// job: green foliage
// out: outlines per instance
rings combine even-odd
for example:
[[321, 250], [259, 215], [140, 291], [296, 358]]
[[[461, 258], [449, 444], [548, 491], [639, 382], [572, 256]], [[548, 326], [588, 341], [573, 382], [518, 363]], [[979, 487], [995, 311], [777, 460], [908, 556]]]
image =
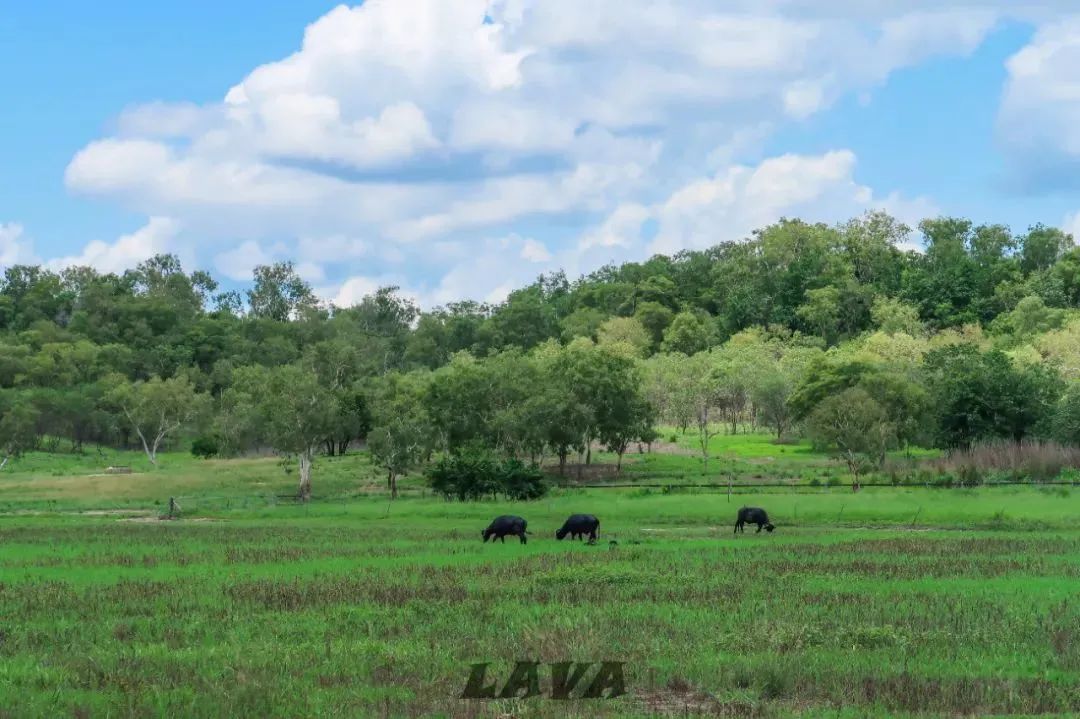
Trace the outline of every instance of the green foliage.
[[1061, 380], [1057, 374], [1043, 366], [1017, 367], [1000, 351], [983, 352], [969, 345], [956, 345], [932, 351], [925, 360], [929, 395], [933, 397], [939, 443], [947, 447], [967, 447], [976, 442], [1003, 438], [1020, 440], [1044, 427], [1061, 391]]
[[[0, 387], [12, 409], [6, 431], [13, 452], [35, 449], [80, 452], [89, 444], [120, 450], [140, 445], [152, 461], [160, 448], [203, 434], [219, 438], [221, 454], [230, 456], [285, 442], [266, 406], [292, 413], [290, 401], [265, 397], [267, 373], [294, 366], [315, 377], [304, 387], [318, 386], [321, 435], [307, 450], [281, 449], [284, 453], [341, 455], [372, 439], [389, 478], [427, 461], [433, 452], [479, 442], [501, 457], [590, 456], [600, 445], [621, 456], [629, 443], [651, 436], [655, 422], [696, 429], [705, 448], [720, 431], [767, 425], [778, 438], [793, 437], [823, 400], [852, 388], [862, 389], [884, 410], [900, 444], [962, 444], [998, 436], [1060, 434], [1058, 373], [1068, 382], [1080, 378], [1080, 251], [1066, 233], [1039, 224], [1015, 236], [1007, 227], [945, 217], [922, 221], [916, 231], [877, 211], [835, 226], [788, 219], [758, 229], [746, 240], [601, 268], [574, 281], [559, 272], [539, 277], [495, 305], [464, 301], [422, 311], [396, 287], [381, 287], [348, 307], [323, 306], [288, 262], [256, 268], [249, 287], [223, 293], [207, 272], [185, 272], [175, 255], [155, 256], [120, 274], [102, 274], [90, 268], [8, 267], [0, 278]], [[1005, 350], [1012, 365], [949, 370], [924, 358], [928, 351], [957, 343]], [[398, 420], [385, 388], [401, 380], [419, 404]], [[900, 249], [921, 239], [925, 254]], [[976, 401], [992, 391], [991, 408]]]
[[1051, 425], [1050, 433], [1058, 442], [1080, 448], [1080, 382], [1073, 382], [1057, 403], [1050, 421]]
[[194, 439], [192, 443], [191, 450], [192, 456], [202, 459], [206, 459], [220, 455], [220, 443], [216, 437], [210, 436], [201, 436]]
[[898, 433], [886, 410], [865, 390], [859, 387], [851, 387], [826, 398], [817, 405], [806, 421], [808, 435], [818, 447], [835, 451], [844, 459], [853, 475], [857, 477], [866, 468], [880, 468], [884, 462], [887, 451], [898, 445]]
[[714, 329], [711, 325], [711, 318], [698, 313], [686, 311], [676, 315], [663, 334], [662, 348], [665, 352], [691, 355], [708, 349], [716, 340], [716, 334]]
[[548, 485], [540, 469], [534, 465], [527, 465], [514, 458], [499, 459], [481, 448], [471, 448], [441, 458], [426, 471], [428, 484], [434, 491], [448, 499], [456, 499], [460, 501], [473, 501], [488, 497], [494, 498], [501, 494], [506, 500], [519, 501], [534, 500], [542, 497], [548, 492]]

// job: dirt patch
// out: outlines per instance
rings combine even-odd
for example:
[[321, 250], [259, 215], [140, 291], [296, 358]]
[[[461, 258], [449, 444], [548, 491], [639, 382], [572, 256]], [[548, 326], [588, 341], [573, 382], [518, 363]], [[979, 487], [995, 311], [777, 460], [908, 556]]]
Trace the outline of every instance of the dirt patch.
[[685, 717], [692, 716], [737, 717], [755, 717], [761, 715], [761, 708], [748, 701], [722, 701], [709, 693], [696, 688], [688, 683], [678, 679], [673, 679], [663, 688], [636, 694], [634, 699], [652, 715]]
[[133, 510], [116, 509], [112, 510], [85, 510], [77, 513], [86, 516], [148, 516], [156, 513], [152, 510]]

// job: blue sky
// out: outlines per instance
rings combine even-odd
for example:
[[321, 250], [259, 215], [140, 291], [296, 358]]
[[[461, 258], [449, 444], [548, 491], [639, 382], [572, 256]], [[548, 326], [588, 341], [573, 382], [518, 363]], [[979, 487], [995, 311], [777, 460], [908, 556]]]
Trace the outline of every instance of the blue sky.
[[291, 258], [324, 298], [346, 305], [382, 284], [398, 284], [427, 307], [462, 297], [496, 300], [541, 272], [561, 267], [576, 275], [601, 265], [735, 239], [783, 215], [833, 222], [880, 207], [913, 224], [926, 215], [955, 214], [1023, 229], [1034, 221], [1079, 230], [1080, 92], [1080, 20], [1064, 1], [1017, 13], [1014, 2], [879, 2], [852, 15], [842, 2], [679, 0], [659, 15], [650, 0], [544, 0], [373, 0], [350, 8], [327, 2], [90, 3], [46, 0], [0, 7], [0, 71], [6, 98], [0, 142], [0, 264], [40, 260], [55, 269], [79, 263], [117, 272], [156, 252], [169, 251], [236, 284], [258, 263]]

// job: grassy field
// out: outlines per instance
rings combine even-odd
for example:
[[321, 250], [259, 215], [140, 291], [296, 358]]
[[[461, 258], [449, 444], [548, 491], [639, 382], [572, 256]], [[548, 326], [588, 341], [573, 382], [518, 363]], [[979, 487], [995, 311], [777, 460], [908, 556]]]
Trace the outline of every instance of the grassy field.
[[[625, 717], [680, 716], [806, 717], [1064, 715], [1080, 711], [1080, 501], [1070, 487], [1008, 487], [955, 490], [915, 488], [784, 488], [734, 496], [697, 490], [561, 489], [534, 504], [450, 503], [425, 495], [413, 477], [402, 500], [387, 502], [379, 473], [362, 454], [319, 461], [314, 475], [318, 500], [304, 507], [275, 497], [293, 491], [293, 477], [274, 458], [201, 462], [174, 452], [157, 471], [103, 476], [94, 460], [71, 459], [54, 467], [32, 455], [0, 477], [0, 717], [301, 717]], [[517, 661], [623, 662], [627, 694], [616, 699], [553, 701], [549, 669], [541, 665], [542, 698], [484, 701], [459, 699], [473, 663], [486, 662], [500, 688]], [[530, 543], [482, 544], [479, 531], [501, 512], [528, 518]], [[594, 512], [602, 521], [599, 545], [555, 541], [553, 531], [572, 512]], [[735, 511], [744, 503], [767, 507], [778, 528], [775, 533], [732, 535]], [[801, 447], [790, 447], [793, 471], [808, 472], [824, 460]], [[743, 437], [734, 460], [752, 462], [773, 446]], [[158, 522], [168, 496], [182, 497], [183, 519]]]
[[[81, 454], [31, 452], [11, 462], [0, 474], [0, 513], [27, 510], [166, 507], [170, 496], [186, 500], [192, 508], [232, 508], [274, 504], [296, 491], [295, 464], [272, 456], [243, 459], [197, 459], [182, 451], [162, 453], [156, 469], [142, 452], [91, 448]], [[821, 484], [850, 482], [846, 468], [834, 459], [813, 451], [808, 443], [777, 444], [769, 434], [751, 433], [714, 436], [710, 443], [710, 464], [705, 472], [694, 435], [665, 427], [662, 440], [653, 453], [634, 449], [625, 455], [621, 474], [615, 475], [615, 456], [599, 450], [593, 454], [594, 463], [581, 474], [582, 483], [715, 484]], [[355, 499], [385, 492], [383, 469], [373, 466], [365, 452], [354, 452], [344, 457], [319, 458], [314, 473], [314, 493], [317, 500]], [[426, 490], [422, 476], [415, 473], [399, 481], [406, 494], [423, 494]], [[928, 457], [935, 453], [919, 450], [897, 455], [896, 460]], [[133, 475], [106, 474], [109, 466], [130, 466]], [[565, 481], [573, 485], [579, 479], [575, 467], [570, 467]]]

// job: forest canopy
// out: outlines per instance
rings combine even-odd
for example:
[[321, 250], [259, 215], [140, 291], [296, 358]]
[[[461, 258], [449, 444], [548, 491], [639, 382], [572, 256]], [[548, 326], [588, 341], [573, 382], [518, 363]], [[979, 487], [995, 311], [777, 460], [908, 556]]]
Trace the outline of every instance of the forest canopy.
[[[0, 280], [0, 463], [15, 460], [26, 450], [81, 451], [86, 444], [141, 448], [153, 463], [162, 447], [190, 441], [203, 456], [270, 448], [298, 458], [302, 497], [310, 493], [311, 463], [318, 454], [340, 454], [364, 440], [393, 488], [397, 476], [442, 455], [483, 448], [506, 459], [559, 461], [602, 445], [620, 457], [633, 442], [652, 442], [661, 423], [700, 432], [704, 448], [711, 434], [750, 425], [769, 428], [778, 438], [801, 435], [856, 462], [876, 462], [890, 449], [907, 446], [962, 447], [994, 439], [1048, 438], [1080, 444], [1080, 251], [1070, 234], [1039, 224], [1018, 235], [1008, 228], [946, 217], [924, 220], [915, 231], [884, 213], [871, 213], [836, 226], [784, 219], [742, 241], [603, 268], [572, 281], [561, 273], [545, 275], [495, 305], [463, 300], [424, 312], [393, 287], [384, 287], [349, 308], [322, 304], [289, 262], [257, 267], [246, 291], [223, 291], [206, 271], [186, 272], [174, 255], [158, 255], [121, 274], [101, 274], [90, 268], [6, 267]], [[925, 250], [908, 250], [917, 234]]]

